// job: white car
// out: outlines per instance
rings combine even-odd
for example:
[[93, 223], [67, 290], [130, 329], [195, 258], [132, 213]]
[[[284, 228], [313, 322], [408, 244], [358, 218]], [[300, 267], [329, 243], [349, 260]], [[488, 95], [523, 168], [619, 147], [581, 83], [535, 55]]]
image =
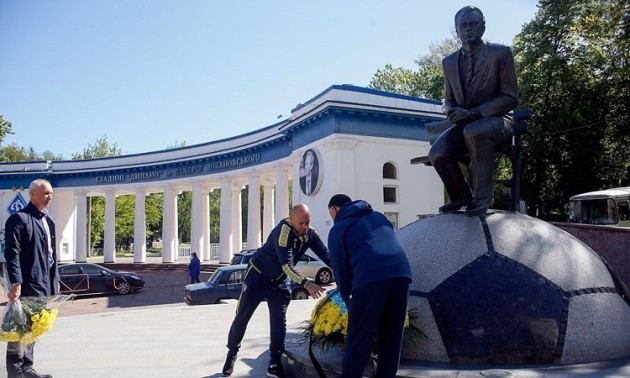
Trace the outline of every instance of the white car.
[[[333, 277], [332, 270], [315, 255], [309, 250], [299, 260], [295, 267], [298, 272], [302, 275], [314, 279], [319, 284], [328, 284], [332, 282], [334, 278]], [[234, 255], [231, 262], [232, 265], [248, 263], [252, 256], [258, 250], [245, 250]]]

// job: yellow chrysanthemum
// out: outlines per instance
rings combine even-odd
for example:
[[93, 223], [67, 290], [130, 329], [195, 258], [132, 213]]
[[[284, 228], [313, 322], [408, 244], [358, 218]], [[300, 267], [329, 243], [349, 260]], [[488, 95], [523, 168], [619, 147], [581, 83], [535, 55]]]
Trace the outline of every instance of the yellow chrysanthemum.
[[11, 331], [7, 332], [4, 331], [0, 332], [0, 340], [4, 341], [5, 342], [16, 342], [20, 341], [21, 337], [20, 333], [16, 331]]

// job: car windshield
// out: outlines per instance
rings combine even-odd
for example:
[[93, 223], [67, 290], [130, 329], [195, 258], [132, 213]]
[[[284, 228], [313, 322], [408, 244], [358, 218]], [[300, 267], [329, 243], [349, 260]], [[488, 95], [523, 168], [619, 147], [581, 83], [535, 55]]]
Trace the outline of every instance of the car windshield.
[[595, 224], [599, 225], [614, 224], [618, 222], [614, 201], [611, 199], [594, 199], [592, 200], [575, 200], [570, 202], [569, 221], [574, 223]]
[[222, 275], [223, 271], [219, 269], [214, 272], [207, 281], [208, 284], [218, 285], [220, 278]]

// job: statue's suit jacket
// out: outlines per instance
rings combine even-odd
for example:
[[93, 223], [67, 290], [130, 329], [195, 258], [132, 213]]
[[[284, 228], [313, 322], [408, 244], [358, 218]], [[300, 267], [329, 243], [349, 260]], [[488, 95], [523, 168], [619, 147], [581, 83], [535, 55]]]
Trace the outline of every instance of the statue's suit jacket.
[[479, 51], [479, 55], [475, 69], [476, 73], [471, 84], [471, 88], [464, 90], [460, 77], [458, 60], [461, 49], [443, 59], [443, 67], [445, 79], [445, 95], [444, 108], [445, 112], [454, 107], [459, 107], [470, 110], [476, 107], [483, 117], [496, 116], [507, 116], [511, 118], [508, 114], [517, 106], [518, 102], [517, 80], [516, 76], [513, 56], [509, 47], [503, 45], [484, 42]]

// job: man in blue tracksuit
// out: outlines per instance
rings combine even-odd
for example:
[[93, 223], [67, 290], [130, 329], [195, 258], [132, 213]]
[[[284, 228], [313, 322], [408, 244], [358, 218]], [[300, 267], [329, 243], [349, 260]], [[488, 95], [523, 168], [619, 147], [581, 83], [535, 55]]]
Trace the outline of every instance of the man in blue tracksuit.
[[398, 368], [411, 279], [411, 270], [405, 253], [400, 244], [391, 224], [382, 213], [374, 211], [367, 202], [360, 200], [353, 202], [346, 194], [336, 194], [331, 199], [328, 205], [330, 216], [334, 221], [334, 225], [329, 234], [328, 242], [333, 270], [339, 291], [348, 308], [348, 328], [343, 359], [342, 377], [361, 377], [375, 336], [378, 344], [378, 377], [395, 377]]
[[286, 333], [286, 311], [291, 298], [288, 279], [303, 285], [312, 297], [319, 298], [324, 289], [314, 282], [300, 275], [294, 267], [301, 257], [310, 247], [324, 263], [330, 266], [330, 260], [328, 250], [314, 229], [310, 228], [311, 212], [305, 204], [298, 204], [291, 209], [289, 218], [283, 220], [273, 229], [264, 245], [258, 249], [250, 261], [244, 281], [235, 317], [230, 329], [227, 344], [228, 352], [222, 373], [227, 376], [232, 374], [234, 365], [248, 322], [259, 304], [265, 297], [269, 308], [271, 341], [270, 346], [270, 362], [267, 373], [268, 377], [283, 378], [285, 374], [281, 364], [281, 357], [284, 350], [284, 341]]

